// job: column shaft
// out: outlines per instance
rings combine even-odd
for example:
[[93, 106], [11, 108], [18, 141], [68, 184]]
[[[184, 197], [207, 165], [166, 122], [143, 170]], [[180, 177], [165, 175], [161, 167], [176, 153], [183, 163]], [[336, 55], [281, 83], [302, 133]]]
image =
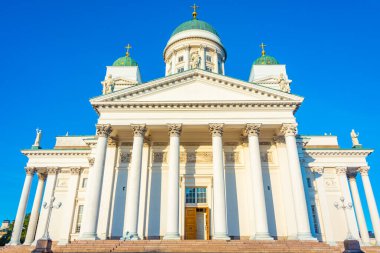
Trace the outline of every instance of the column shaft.
[[170, 141], [169, 160], [168, 183], [168, 188], [167, 211], [167, 227], [166, 233], [164, 239], [180, 239], [179, 230], [179, 170], [180, 142], [181, 124], [170, 124], [169, 127]]
[[176, 71], [177, 55], [175, 51], [174, 50], [172, 57], [172, 65], [171, 74], [174, 74], [178, 71]]
[[212, 134], [213, 160], [213, 203], [214, 209], [213, 213], [214, 217], [214, 234], [213, 239], [230, 240], [230, 239], [227, 233], [227, 224], [225, 186], [225, 182], [223, 158], [223, 144], [222, 140], [223, 128], [223, 124], [210, 124], [210, 131]]
[[25, 239], [24, 245], [31, 245], [35, 239], [35, 235], [37, 227], [39, 212], [41, 206], [41, 202], [43, 193], [44, 185], [46, 178], [46, 174], [43, 174], [39, 173], [38, 176], [38, 182], [31, 213], [27, 231]]
[[62, 228], [58, 245], [65, 245], [69, 243], [70, 237], [74, 215], [75, 205], [78, 188], [79, 181], [81, 168], [77, 167], [78, 168], [70, 168], [71, 175], [69, 181], [68, 193], [67, 194], [65, 206], [63, 206], [64, 210], [64, 216], [63, 218], [65, 222], [62, 224]]
[[357, 221], [359, 226], [360, 234], [362, 242], [365, 246], [369, 244], [369, 236], [367, 227], [363, 210], [360, 198], [356, 181], [356, 174], [358, 173], [354, 172], [356, 173], [350, 173], [348, 174], [350, 186], [354, 204], [354, 209], [355, 207]]
[[200, 68], [203, 70], [207, 69], [205, 68], [206, 64], [206, 48], [205, 46], [201, 46], [201, 64]]
[[271, 240], [273, 239], [269, 234], [268, 224], [264, 190], [262, 170], [260, 152], [259, 144], [259, 140], [258, 136], [260, 132], [260, 128], [261, 124], [247, 124], [245, 131], [248, 136], [249, 149], [250, 159], [250, 173], [252, 189], [252, 193], [254, 210], [255, 218], [254, 216], [255, 224], [255, 235], [250, 236], [252, 240]]
[[191, 46], [187, 45], [185, 51], [184, 59], [185, 63], [184, 69], [185, 71], [190, 69], [190, 47]]
[[29, 196], [32, 181], [35, 170], [34, 168], [27, 168], [29, 167], [25, 168], [27, 175], [26, 175], [21, 195], [15, 220], [11, 238], [9, 245], [19, 245], [20, 243], [20, 239], [23, 228], [23, 224], [25, 216], [25, 213]]
[[287, 149], [288, 157], [289, 168], [292, 182], [292, 187], [294, 203], [295, 210], [297, 223], [297, 236], [299, 240], [316, 240], [312, 237], [309, 224], [308, 210], [307, 210], [305, 194], [298, 152], [295, 135], [296, 135], [297, 131], [296, 125], [292, 124], [284, 124], [281, 131], [285, 136], [285, 140]]
[[378, 245], [380, 245], [380, 223], [378, 210], [371, 185], [368, 174], [369, 167], [362, 167], [359, 169], [362, 177], [362, 180], [366, 197], [370, 215], [371, 221], [374, 232], [377, 246]]
[[99, 210], [102, 184], [105, 161], [107, 145], [107, 139], [112, 130], [110, 125], [97, 125], [97, 133], [98, 137], [95, 155], [95, 160], [94, 165], [89, 171], [88, 186], [86, 192], [86, 200], [83, 213], [84, 213], [83, 220], [81, 227], [79, 239], [82, 240], [93, 240], [97, 239], [97, 225]]
[[124, 240], [139, 240], [137, 231], [138, 225], [138, 210], [139, 206], [140, 186], [141, 176], [142, 154], [143, 145], [146, 129], [145, 125], [132, 125], [133, 133], [134, 133], [132, 154], [131, 167], [128, 172], [127, 187], [126, 200], [124, 232], [125, 230]]

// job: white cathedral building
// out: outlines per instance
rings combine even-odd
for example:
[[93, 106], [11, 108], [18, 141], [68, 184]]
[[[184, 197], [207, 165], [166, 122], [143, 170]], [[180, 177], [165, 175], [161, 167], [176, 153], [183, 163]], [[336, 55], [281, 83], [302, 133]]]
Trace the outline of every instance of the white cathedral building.
[[[262, 55], [254, 61], [248, 80], [240, 80], [225, 75], [226, 50], [217, 31], [209, 24], [198, 19], [195, 11], [192, 19], [177, 26], [163, 51], [165, 66], [165, 77], [142, 83], [139, 66], [128, 53], [107, 67], [102, 94], [89, 101], [99, 117], [94, 135], [72, 136], [57, 136], [54, 149], [42, 149], [40, 145], [41, 131], [38, 131], [35, 145], [21, 152], [27, 157], [26, 174], [10, 244], [19, 245], [28, 199], [34, 202], [24, 245], [31, 245], [44, 235], [48, 223], [50, 237], [59, 244], [66, 244], [75, 240], [103, 240], [110, 239], [133, 240], [159, 239], [166, 240], [318, 240], [334, 245], [350, 236], [359, 240], [362, 245], [380, 244], [380, 226], [379, 215], [368, 174], [369, 168], [366, 159], [374, 150], [364, 148], [359, 144], [356, 133], [352, 131], [353, 148], [341, 148], [335, 135], [302, 135], [297, 132], [296, 112], [303, 101], [302, 97], [292, 94], [286, 66], [267, 54], [262, 43]], [[361, 176], [371, 220], [366, 221], [356, 181]], [[34, 175], [39, 177], [36, 193], [30, 191]], [[372, 222], [375, 238], [370, 238], [366, 223]], [[56, 207], [50, 212], [40, 202], [53, 203]]]

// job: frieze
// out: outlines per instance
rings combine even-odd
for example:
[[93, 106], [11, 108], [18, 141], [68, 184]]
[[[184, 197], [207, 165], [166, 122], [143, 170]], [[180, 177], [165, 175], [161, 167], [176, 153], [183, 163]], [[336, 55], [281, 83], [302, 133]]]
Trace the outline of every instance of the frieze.
[[[180, 155], [180, 163], [196, 164], [212, 164], [213, 160], [212, 152], [208, 152], [206, 151], [204, 152], [181, 152]], [[225, 157], [226, 163], [240, 163], [240, 153], [238, 152], [225, 152]], [[153, 155], [153, 163], [167, 163], [167, 153], [165, 152], [154, 152]]]

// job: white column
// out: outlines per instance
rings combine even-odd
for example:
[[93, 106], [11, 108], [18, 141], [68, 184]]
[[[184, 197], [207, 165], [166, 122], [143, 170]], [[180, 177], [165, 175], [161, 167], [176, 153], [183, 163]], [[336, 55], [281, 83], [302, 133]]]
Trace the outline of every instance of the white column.
[[16, 216], [12, 233], [11, 239], [9, 243], [9, 245], [19, 245], [20, 243], [20, 239], [23, 228], [23, 223], [24, 221], [27, 204], [30, 192], [31, 185], [35, 171], [35, 169], [31, 167], [25, 167], [26, 175], [20, 199]]
[[[351, 203], [352, 205], [352, 201], [349, 187], [347, 177], [347, 167], [346, 167], [338, 166], [340, 167], [336, 167], [336, 171], [338, 178], [342, 195], [345, 199], [347, 203]], [[347, 230], [349, 229], [351, 233], [354, 238], [359, 238], [359, 234], [354, 210], [352, 209], [346, 209], [345, 211], [347, 215], [345, 216], [347, 219], [346, 221], [349, 227]]]
[[201, 48], [201, 64], [200, 69], [205, 70], [206, 68], [205, 69], [206, 63], [206, 47], [205, 45], [201, 45], [200, 50]]
[[223, 59], [222, 62], [222, 75], [225, 75], [225, 59]]
[[261, 163], [259, 143], [259, 137], [261, 124], [247, 124], [245, 130], [246, 135], [248, 136], [249, 152], [250, 167], [251, 189], [253, 200], [255, 227], [255, 234], [251, 236], [250, 240], [274, 240], [269, 234], [268, 224], [264, 190], [262, 170]]
[[169, 161], [168, 182], [168, 188], [167, 211], [167, 230], [164, 239], [173, 239], [178, 240], [180, 239], [179, 230], [179, 175], [180, 170], [179, 166], [180, 146], [180, 136], [182, 128], [181, 124], [168, 124], [170, 139]]
[[326, 192], [323, 179], [324, 168], [322, 167], [314, 167], [310, 169], [314, 172], [316, 184], [317, 184], [317, 188], [319, 203], [321, 207], [322, 223], [323, 221], [324, 233], [326, 242], [331, 245], [336, 245], [335, 239], [334, 237], [332, 225], [333, 223], [331, 219], [329, 210], [330, 210], [327, 199]]
[[30, 245], [33, 243], [35, 236], [38, 221], [39, 211], [41, 206], [41, 202], [43, 193], [44, 185], [46, 178], [46, 174], [42, 173], [38, 173], [38, 182], [31, 213], [27, 231], [25, 239], [24, 245]]
[[95, 154], [95, 158], [94, 165], [89, 171], [88, 183], [86, 191], [86, 201], [84, 207], [83, 214], [83, 221], [81, 227], [80, 233], [79, 240], [97, 240], [97, 225], [99, 210], [100, 198], [101, 196], [104, 167], [107, 147], [107, 139], [112, 131], [111, 125], [97, 125], [97, 134], [98, 138], [97, 143]]
[[363, 210], [360, 198], [356, 181], [356, 178], [357, 172], [349, 172], [347, 176], [348, 176], [350, 186], [353, 199], [356, 216], [359, 227], [360, 232], [361, 240], [364, 245], [369, 245], [369, 236], [367, 227]]
[[377, 207], [372, 188], [368, 175], [369, 167], [361, 167], [359, 170], [362, 177], [362, 180], [366, 197], [370, 215], [371, 220], [373, 229], [374, 231], [376, 241], [376, 245], [380, 245], [380, 224], [379, 215]]
[[215, 47], [214, 51], [215, 49], [215, 54], [213, 58], [214, 66], [214, 71], [212, 72], [217, 73], [219, 74], [219, 67], [218, 62], [219, 64], [218, 57], [218, 51]]
[[138, 214], [140, 186], [141, 177], [142, 155], [143, 145], [146, 129], [146, 125], [132, 125], [133, 133], [134, 137], [133, 140], [133, 144], [131, 166], [128, 172], [126, 202], [125, 210], [124, 237], [125, 240], [138, 240]]
[[296, 124], [283, 124], [281, 132], [285, 137], [285, 141], [287, 149], [289, 167], [291, 178], [294, 203], [295, 210], [297, 223], [297, 236], [299, 240], [317, 240], [312, 237], [310, 229], [308, 213], [302, 176], [295, 135], [297, 134], [297, 129]]
[[213, 203], [214, 211], [213, 209], [214, 223], [214, 232], [213, 239], [230, 240], [230, 238], [227, 233], [228, 229], [227, 227], [226, 202], [226, 197], [225, 176], [223, 158], [223, 143], [222, 139], [223, 131], [223, 124], [209, 124], [209, 129], [212, 136], [213, 158]]
[[74, 167], [69, 169], [71, 174], [69, 181], [67, 194], [65, 204], [63, 207], [64, 211], [64, 218], [63, 216], [64, 223], [62, 223], [60, 238], [58, 245], [65, 245], [69, 243], [71, 230], [72, 230], [72, 226], [74, 215], [75, 205], [78, 188], [79, 181], [81, 169], [80, 167]]
[[184, 69], [185, 71], [190, 69], [190, 45], [186, 45], [185, 48], [185, 53], [184, 58], [185, 64]]

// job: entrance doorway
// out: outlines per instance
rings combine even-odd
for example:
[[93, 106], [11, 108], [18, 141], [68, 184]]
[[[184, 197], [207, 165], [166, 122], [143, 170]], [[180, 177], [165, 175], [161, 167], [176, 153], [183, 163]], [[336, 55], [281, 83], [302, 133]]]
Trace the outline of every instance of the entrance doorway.
[[209, 234], [209, 208], [207, 207], [186, 207], [185, 210], [185, 239], [190, 240], [209, 240], [210, 235]]

